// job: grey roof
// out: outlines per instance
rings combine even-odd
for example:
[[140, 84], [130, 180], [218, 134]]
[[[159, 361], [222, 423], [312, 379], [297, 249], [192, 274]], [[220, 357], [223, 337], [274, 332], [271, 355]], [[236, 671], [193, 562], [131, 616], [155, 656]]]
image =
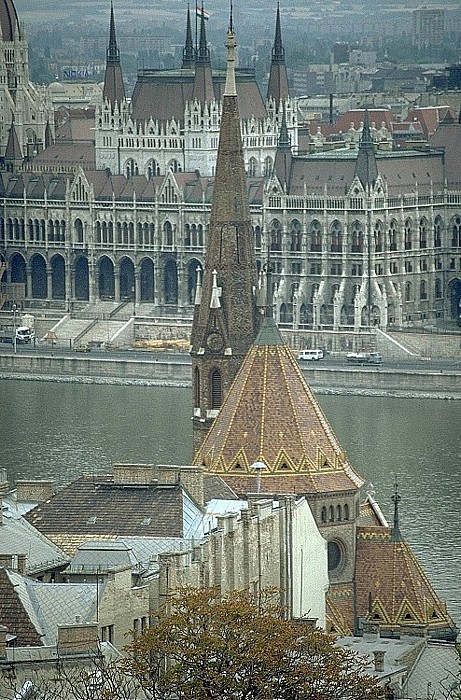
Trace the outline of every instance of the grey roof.
[[448, 696], [447, 692], [448, 688], [454, 693], [448, 697], [458, 697], [453, 691], [457, 690], [458, 694], [461, 689], [461, 683], [459, 679], [459, 659], [454, 645], [429, 642], [428, 643], [409, 676], [408, 683], [405, 689], [407, 697], [418, 698], [430, 697], [434, 700], [445, 700]]
[[84, 543], [78, 547], [77, 551], [70, 564], [65, 570], [65, 573], [82, 574], [105, 572], [116, 569], [133, 568], [137, 567], [138, 562], [130, 546], [120, 540], [109, 540], [95, 541], [91, 540]]
[[12, 501], [4, 498], [3, 505], [3, 521], [0, 527], [0, 554], [10, 555], [27, 554], [26, 573], [29, 575], [35, 575], [64, 565], [69, 562], [69, 557], [49, 539], [24, 519]]

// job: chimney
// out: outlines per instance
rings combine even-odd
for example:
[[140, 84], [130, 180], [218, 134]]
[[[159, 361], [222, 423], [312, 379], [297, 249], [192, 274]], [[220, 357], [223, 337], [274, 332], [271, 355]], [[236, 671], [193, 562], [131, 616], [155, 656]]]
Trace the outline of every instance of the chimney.
[[18, 554], [17, 557], [17, 571], [22, 575], [26, 575], [27, 560], [28, 558], [26, 554]]
[[165, 485], [181, 484], [188, 493], [201, 508], [204, 504], [203, 471], [203, 467], [199, 466], [158, 465], [158, 484]]
[[40, 503], [47, 501], [53, 496], [54, 488], [54, 481], [50, 480], [18, 480], [16, 483], [16, 498], [17, 502]]
[[115, 485], [126, 485], [135, 486], [133, 485], [146, 486], [155, 482], [153, 475], [153, 465], [147, 464], [113, 464], [113, 479]]
[[98, 648], [98, 627], [97, 623], [83, 623], [77, 622], [72, 625], [58, 625], [58, 653], [61, 655], [71, 655], [92, 652], [96, 652]]
[[379, 623], [374, 621], [365, 620], [363, 623], [363, 640], [367, 642], [371, 642], [376, 640], [379, 636]]
[[377, 672], [384, 672], [384, 663], [385, 651], [377, 650], [373, 652], [374, 656], [374, 670]]

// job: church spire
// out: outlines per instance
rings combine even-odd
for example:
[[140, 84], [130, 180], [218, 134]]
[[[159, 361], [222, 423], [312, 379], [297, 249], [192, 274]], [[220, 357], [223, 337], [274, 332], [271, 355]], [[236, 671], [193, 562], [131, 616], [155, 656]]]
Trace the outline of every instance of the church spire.
[[4, 159], [5, 166], [8, 171], [12, 172], [23, 162], [23, 156], [16, 130], [14, 120], [14, 114], [12, 116], [11, 126], [9, 130], [8, 139], [5, 152]]
[[373, 186], [378, 178], [378, 172], [373, 141], [371, 135], [368, 110], [366, 108], [365, 112], [362, 133], [359, 145], [359, 150], [356, 163], [355, 172], [355, 176], [359, 178], [364, 188]]
[[121, 67], [120, 58], [120, 52], [117, 45], [115, 27], [113, 2], [111, 1], [109, 43], [106, 53], [106, 67], [103, 91], [103, 99], [109, 101], [111, 105], [119, 104], [125, 100], [125, 92]]
[[206, 254], [200, 299], [194, 318], [191, 337], [191, 350], [194, 393], [194, 437], [195, 447], [199, 446], [204, 434], [215, 417], [245, 355], [257, 335], [259, 320], [256, 304], [257, 276], [240, 126], [240, 117], [236, 92], [234, 70], [236, 41], [231, 20], [227, 36], [227, 67], [226, 86], [223, 97], [220, 134]]
[[186, 35], [186, 39], [185, 46], [183, 51], [183, 55], [182, 68], [187, 69], [193, 68], [195, 64], [195, 53], [192, 36], [191, 20], [190, 15], [190, 7], [188, 6], [187, 14]]
[[279, 3], [277, 3], [275, 38], [272, 50], [272, 55], [270, 71], [267, 94], [267, 100], [272, 99], [277, 103], [288, 98], [289, 94], [288, 79], [285, 61], [285, 52], [282, 41]]
[[195, 74], [193, 92], [193, 98], [203, 104], [214, 99], [214, 92], [211, 68], [210, 52], [208, 46], [206, 36], [206, 14], [203, 6], [196, 11], [200, 11], [200, 35], [195, 64]]

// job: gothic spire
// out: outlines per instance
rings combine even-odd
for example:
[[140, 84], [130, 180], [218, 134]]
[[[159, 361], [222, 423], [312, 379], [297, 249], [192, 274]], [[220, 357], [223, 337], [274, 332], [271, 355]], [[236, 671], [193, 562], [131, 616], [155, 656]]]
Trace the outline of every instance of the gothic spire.
[[288, 98], [289, 94], [288, 79], [285, 61], [285, 52], [282, 41], [279, 3], [277, 3], [276, 23], [274, 44], [272, 50], [272, 55], [270, 71], [267, 94], [267, 100], [272, 99], [277, 103]]
[[190, 12], [190, 7], [188, 6], [187, 14], [186, 35], [186, 39], [185, 46], [183, 51], [183, 55], [182, 68], [187, 69], [193, 68], [195, 63], [195, 52], [193, 43], [192, 34]]
[[368, 110], [365, 111], [363, 127], [355, 169], [355, 174], [360, 180], [364, 188], [373, 186], [378, 178], [378, 172], [373, 141], [371, 135]]
[[195, 64], [195, 73], [193, 91], [193, 98], [202, 104], [214, 100], [214, 91], [211, 67], [210, 52], [207, 44], [206, 33], [206, 19], [204, 7], [198, 9], [200, 12], [200, 35]]
[[125, 100], [125, 92], [121, 67], [120, 60], [120, 52], [117, 45], [116, 36], [114, 14], [113, 1], [111, 0], [109, 42], [106, 54], [106, 68], [103, 92], [103, 98], [109, 101], [111, 105], [119, 104]]
[[5, 152], [4, 159], [6, 169], [13, 172], [17, 166], [21, 164], [23, 159], [23, 155], [17, 134], [14, 121], [14, 114], [13, 114], [8, 136], [8, 139]]
[[231, 20], [227, 36], [227, 65], [226, 86], [223, 94], [221, 124], [208, 237], [200, 301], [194, 316], [191, 338], [191, 349], [194, 391], [194, 441], [197, 448], [217, 412], [248, 349], [254, 341], [259, 327], [259, 316], [256, 305], [257, 276], [242, 143], [238, 102], [235, 86], [235, 36]]

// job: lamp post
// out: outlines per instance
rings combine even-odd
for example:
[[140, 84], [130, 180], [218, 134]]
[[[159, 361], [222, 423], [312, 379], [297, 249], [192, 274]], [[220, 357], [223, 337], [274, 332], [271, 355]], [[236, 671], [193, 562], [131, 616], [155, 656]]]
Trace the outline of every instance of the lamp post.
[[13, 342], [14, 352], [16, 355], [17, 349], [16, 328], [16, 319], [17, 307], [15, 303], [14, 303], [12, 307], [13, 315]]
[[267, 468], [265, 463], [261, 461], [257, 461], [252, 464], [250, 468], [256, 471], [256, 492], [258, 495], [261, 491], [261, 472], [262, 470]]

